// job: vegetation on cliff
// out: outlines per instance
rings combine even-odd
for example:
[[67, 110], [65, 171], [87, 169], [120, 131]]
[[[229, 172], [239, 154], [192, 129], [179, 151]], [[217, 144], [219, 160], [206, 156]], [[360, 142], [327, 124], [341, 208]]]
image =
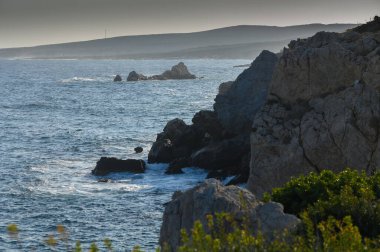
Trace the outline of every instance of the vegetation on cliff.
[[272, 194], [265, 194], [266, 201], [272, 200], [282, 203], [285, 208], [285, 212], [295, 214], [303, 220], [297, 231], [292, 233], [286, 231], [278, 234], [272, 239], [259, 234], [255, 236], [248, 225], [237, 225], [232, 214], [217, 214], [216, 217], [209, 216], [209, 222], [206, 228], [200, 222], [196, 222], [190, 234], [183, 232], [182, 237], [183, 244], [178, 251], [190, 252], [197, 251], [380, 251], [380, 172], [370, 176], [355, 170], [347, 169], [340, 173], [336, 174], [329, 170], [323, 171], [319, 174], [312, 173], [307, 176], [302, 176], [294, 178], [283, 187], [274, 189]]

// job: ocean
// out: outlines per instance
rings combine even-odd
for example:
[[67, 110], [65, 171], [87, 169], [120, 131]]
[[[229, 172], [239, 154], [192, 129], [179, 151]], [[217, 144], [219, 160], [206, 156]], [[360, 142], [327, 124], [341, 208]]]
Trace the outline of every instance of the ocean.
[[[145, 159], [156, 136], [170, 119], [179, 118], [190, 124], [194, 114], [200, 110], [211, 109], [220, 83], [235, 79], [242, 70], [232, 66], [250, 63], [246, 60], [184, 60], [190, 71], [200, 78], [193, 80], [180, 80], [125, 82], [128, 73], [133, 70], [146, 75], [159, 74], [177, 64], [179, 60], [0, 60], [0, 251], [49, 251], [44, 241], [49, 234], [57, 235], [56, 226], [62, 224], [67, 230], [71, 246], [79, 239], [86, 252], [93, 241], [102, 247], [103, 238], [110, 238], [116, 251], [129, 251], [135, 244], [147, 251], [154, 251], [157, 245], [165, 202], [169, 201], [174, 191], [189, 188], [202, 181], [208, 173], [198, 168], [186, 168], [183, 175], [164, 175], [167, 164], [149, 164], [145, 174], [115, 173], [105, 177], [113, 179], [111, 183], [99, 183], [97, 177], [90, 174], [101, 156]], [[14, 222], [20, 228], [19, 241], [7, 234], [6, 226]], [[125, 81], [114, 83], [113, 77], [119, 73]], [[133, 149], [138, 146], [145, 148], [141, 154], [135, 154]]]

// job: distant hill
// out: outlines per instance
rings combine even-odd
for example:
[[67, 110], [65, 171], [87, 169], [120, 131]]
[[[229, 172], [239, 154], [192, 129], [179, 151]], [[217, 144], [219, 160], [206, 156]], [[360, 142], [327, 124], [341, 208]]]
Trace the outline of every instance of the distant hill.
[[150, 35], [127, 36], [78, 42], [19, 48], [0, 49], [0, 58], [48, 58], [46, 59], [59, 58], [66, 59], [70, 58], [117, 59], [144, 59], [167, 58], [184, 58], [251, 59], [258, 55], [258, 53], [264, 49], [278, 52], [293, 39], [308, 37], [319, 31], [326, 31], [341, 32], [357, 26], [353, 24], [332, 24], [328, 25], [318, 24], [303, 25], [283, 27], [271, 26], [256, 26], [246, 25], [229, 27], [200, 32]]

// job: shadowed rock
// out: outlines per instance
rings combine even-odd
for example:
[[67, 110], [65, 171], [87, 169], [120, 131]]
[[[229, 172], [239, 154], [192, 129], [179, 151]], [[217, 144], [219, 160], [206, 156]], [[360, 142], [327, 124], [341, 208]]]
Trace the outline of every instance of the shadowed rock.
[[139, 153], [143, 152], [143, 148], [141, 147], [138, 147], [134, 148], [134, 151], [137, 153]]
[[190, 161], [188, 158], [178, 158], [169, 163], [169, 165], [165, 173], [166, 174], [181, 174], [183, 173], [182, 168], [190, 167], [191, 166]]
[[146, 166], [144, 161], [142, 160], [136, 160], [132, 159], [122, 160], [115, 158], [101, 157], [101, 158], [97, 163], [95, 169], [92, 170], [92, 174], [96, 175], [97, 176], [103, 176], [109, 174], [107, 173], [116, 172], [125, 172], [140, 173], [144, 173], [145, 171]]
[[[203, 168], [210, 170], [223, 170], [224, 173], [232, 175], [243, 174], [249, 174], [249, 169], [248, 164], [241, 166], [243, 159], [250, 151], [249, 140], [250, 127], [257, 111], [264, 105], [267, 92], [272, 76], [273, 70], [277, 61], [277, 56], [270, 52], [264, 51], [255, 60], [249, 68], [239, 75], [237, 79], [233, 82], [222, 83], [219, 88], [219, 93], [215, 100], [214, 111], [201, 111], [195, 114], [192, 120], [193, 125], [186, 125], [182, 120], [176, 119], [168, 123], [163, 132], [157, 135], [157, 139], [150, 150], [148, 162], [170, 162], [179, 158], [189, 158], [192, 166]], [[175, 134], [169, 134], [168, 129], [173, 127], [177, 129]]]

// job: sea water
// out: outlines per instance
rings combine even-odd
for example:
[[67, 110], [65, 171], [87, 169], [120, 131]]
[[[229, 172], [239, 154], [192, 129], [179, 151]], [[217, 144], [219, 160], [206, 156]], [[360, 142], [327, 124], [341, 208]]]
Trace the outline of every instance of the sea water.
[[[153, 251], [158, 245], [159, 232], [165, 203], [169, 201], [173, 192], [194, 186], [205, 178], [206, 171], [188, 167], [182, 175], [164, 175], [166, 164], [149, 164], [145, 174], [115, 173], [105, 177], [112, 179], [112, 183], [98, 183], [98, 177], [91, 175], [91, 171], [101, 156], [145, 159], [156, 136], [170, 119], [181, 118], [187, 123], [191, 123], [192, 116], [199, 110], [211, 109], [220, 83], [235, 79], [242, 70], [232, 66], [249, 63], [245, 60], [184, 60], [191, 72], [200, 78], [193, 80], [178, 80], [125, 82], [128, 73], [133, 70], [146, 75], [159, 74], [177, 64], [177, 60], [0, 60], [0, 251], [43, 251], [48, 249], [44, 241], [49, 234], [57, 235], [56, 228], [60, 223], [67, 229], [70, 246], [79, 240], [86, 251], [93, 241], [101, 247], [104, 238], [110, 238], [116, 251], [130, 250], [134, 245], [140, 245], [145, 251]], [[18, 241], [7, 234], [6, 227], [11, 223], [17, 224], [20, 230]], [[125, 79], [121, 82], [113, 82], [113, 77], [118, 73]], [[133, 149], [138, 146], [145, 148], [141, 154], [135, 154]]]

